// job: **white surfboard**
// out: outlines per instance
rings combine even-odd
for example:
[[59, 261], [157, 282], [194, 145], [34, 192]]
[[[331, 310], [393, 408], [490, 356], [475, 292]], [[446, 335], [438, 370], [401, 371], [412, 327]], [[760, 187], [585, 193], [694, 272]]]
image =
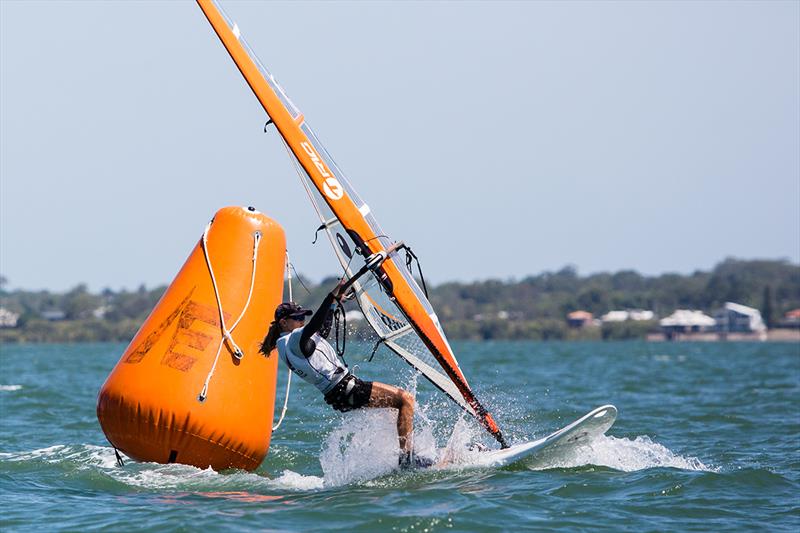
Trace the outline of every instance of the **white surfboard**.
[[[541, 458], [561, 453], [569, 449], [587, 444], [597, 437], [605, 434], [615, 421], [617, 416], [617, 409], [612, 405], [604, 405], [593, 410], [587, 414], [566, 426], [543, 438], [512, 446], [505, 449], [485, 451], [478, 453], [474, 460], [470, 460], [468, 465], [460, 465], [470, 467], [497, 467], [506, 466], [528, 458]], [[438, 467], [445, 467], [450, 466], [439, 462]]]

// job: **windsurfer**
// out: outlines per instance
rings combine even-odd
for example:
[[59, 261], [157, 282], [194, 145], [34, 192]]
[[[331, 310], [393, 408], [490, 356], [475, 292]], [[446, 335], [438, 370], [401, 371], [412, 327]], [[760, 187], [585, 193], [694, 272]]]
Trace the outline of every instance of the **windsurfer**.
[[293, 372], [316, 387], [323, 393], [325, 401], [335, 409], [344, 412], [361, 408], [393, 408], [398, 410], [397, 423], [400, 451], [400, 466], [427, 466], [426, 461], [413, 455], [413, 426], [414, 398], [409, 392], [394, 386], [378, 382], [364, 381], [352, 374], [331, 345], [326, 339], [330, 333], [333, 314], [337, 302], [343, 298], [346, 289], [344, 279], [333, 291], [328, 294], [307, 324], [305, 319], [313, 313], [292, 302], [284, 302], [276, 308], [273, 321], [261, 347], [261, 352], [266, 355], [276, 348], [279, 356]]

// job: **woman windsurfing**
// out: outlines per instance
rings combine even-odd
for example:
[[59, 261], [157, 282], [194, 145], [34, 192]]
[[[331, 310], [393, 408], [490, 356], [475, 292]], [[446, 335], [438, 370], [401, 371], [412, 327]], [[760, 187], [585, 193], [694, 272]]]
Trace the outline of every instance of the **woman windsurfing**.
[[399, 463], [401, 467], [419, 467], [430, 466], [430, 462], [413, 454], [413, 426], [414, 398], [408, 391], [388, 384], [361, 380], [351, 372], [330, 343], [326, 340], [331, 330], [332, 318], [338, 302], [342, 300], [348, 288], [347, 282], [343, 279], [325, 298], [308, 323], [305, 318], [313, 313], [293, 302], [283, 302], [276, 308], [273, 321], [261, 347], [261, 352], [267, 356], [276, 347], [280, 358], [296, 374], [319, 389], [327, 403], [336, 410], [346, 412], [361, 408], [393, 408], [398, 410], [397, 424], [400, 452]]

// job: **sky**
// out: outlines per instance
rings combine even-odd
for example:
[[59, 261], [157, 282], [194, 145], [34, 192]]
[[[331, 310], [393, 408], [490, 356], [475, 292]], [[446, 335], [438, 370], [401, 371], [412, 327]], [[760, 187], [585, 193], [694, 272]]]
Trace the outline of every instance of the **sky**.
[[[800, 2], [246, 2], [221, 0], [222, 7], [302, 112], [389, 236], [413, 246], [429, 283], [517, 278], [573, 264], [581, 274], [632, 269], [647, 274], [707, 270], [726, 257], [800, 260]], [[151, 287], [171, 282], [217, 209], [229, 205], [253, 205], [279, 222], [285, 230], [295, 269], [316, 281], [341, 271], [325, 238], [311, 245], [318, 220], [275, 130], [263, 131], [267, 117], [194, 2], [25, 2], [0, 0], [0, 271], [9, 288], [65, 290], [85, 282], [91, 290]]]

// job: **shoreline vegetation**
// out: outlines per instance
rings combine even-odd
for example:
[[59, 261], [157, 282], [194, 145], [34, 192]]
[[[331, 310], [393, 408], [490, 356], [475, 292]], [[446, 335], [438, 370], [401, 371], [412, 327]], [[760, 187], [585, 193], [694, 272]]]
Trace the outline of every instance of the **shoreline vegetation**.
[[[455, 340], [595, 340], [656, 339], [660, 332], [659, 320], [678, 309], [691, 309], [711, 313], [730, 301], [760, 310], [765, 326], [778, 334], [767, 338], [800, 340], [800, 332], [790, 329], [773, 329], [787, 326], [784, 317], [787, 312], [800, 308], [800, 266], [784, 260], [749, 260], [727, 259], [708, 272], [644, 276], [632, 270], [579, 276], [574, 267], [566, 267], [556, 272], [546, 272], [519, 280], [488, 280], [470, 283], [450, 282], [430, 288], [430, 299], [448, 336]], [[95, 295], [83, 283], [64, 293], [19, 290], [7, 291], [0, 286], [0, 311], [16, 319], [0, 328], [0, 343], [53, 343], [57, 342], [130, 341], [166, 289], [164, 285], [148, 290], [144, 285], [133, 291], [105, 289]], [[567, 320], [567, 314], [580, 310], [598, 317], [615, 310], [650, 310], [655, 314], [651, 320], [594, 321], [578, 327]], [[295, 281], [294, 293], [299, 304], [314, 309], [337, 280], [331, 276], [315, 285], [301, 276], [305, 289]], [[368, 326], [353, 313], [347, 323], [349, 331], [368, 337]], [[698, 335], [697, 340], [709, 340]]]

